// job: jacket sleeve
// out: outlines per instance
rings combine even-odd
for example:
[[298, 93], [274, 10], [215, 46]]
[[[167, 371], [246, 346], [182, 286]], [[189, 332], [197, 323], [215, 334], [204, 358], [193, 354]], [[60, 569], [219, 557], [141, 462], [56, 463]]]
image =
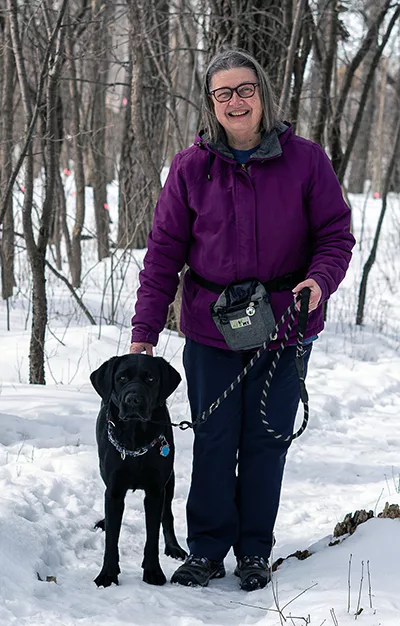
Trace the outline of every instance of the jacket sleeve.
[[346, 274], [351, 258], [351, 251], [356, 241], [350, 231], [351, 215], [350, 210], [344, 200], [340, 185], [329, 159], [321, 147], [317, 144], [312, 144], [311, 176], [307, 198], [307, 208], [312, 240], [312, 254], [310, 266], [306, 277], [315, 279], [322, 291], [321, 302], [327, 301], [331, 294], [335, 292]]
[[132, 341], [139, 342], [147, 342], [156, 346], [159, 334], [165, 326], [169, 306], [174, 300], [179, 282], [179, 273], [186, 262], [191, 234], [191, 211], [188, 204], [186, 185], [182, 175], [181, 166], [181, 155], [177, 154], [172, 162], [168, 176], [155, 208], [153, 224], [147, 240], [147, 250], [144, 260], [144, 267], [139, 276], [140, 287], [137, 292], [137, 298], [134, 315], [132, 319]]

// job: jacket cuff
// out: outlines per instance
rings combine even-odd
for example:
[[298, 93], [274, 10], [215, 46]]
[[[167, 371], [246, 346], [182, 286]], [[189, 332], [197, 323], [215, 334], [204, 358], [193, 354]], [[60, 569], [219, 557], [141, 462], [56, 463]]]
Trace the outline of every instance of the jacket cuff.
[[158, 334], [152, 331], [145, 331], [138, 328], [132, 328], [131, 339], [131, 343], [133, 342], [144, 343], [148, 343], [154, 346], [156, 346], [158, 342]]
[[315, 280], [316, 282], [319, 286], [321, 290], [321, 297], [320, 301], [318, 305], [319, 306], [328, 300], [330, 296], [330, 294], [326, 281], [319, 274], [315, 274], [311, 273], [305, 278]]

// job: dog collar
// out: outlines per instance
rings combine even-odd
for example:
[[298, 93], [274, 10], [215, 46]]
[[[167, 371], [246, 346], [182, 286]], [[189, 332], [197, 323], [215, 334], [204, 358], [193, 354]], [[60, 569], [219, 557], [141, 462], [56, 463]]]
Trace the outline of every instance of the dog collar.
[[131, 450], [127, 449], [118, 442], [115, 438], [113, 434], [112, 429], [115, 425], [112, 421], [108, 419], [107, 422], [107, 426], [108, 438], [110, 442], [116, 449], [120, 453], [122, 460], [125, 460], [126, 456], [138, 457], [143, 455], [158, 444], [160, 445], [160, 455], [164, 457], [168, 456], [170, 452], [170, 447], [164, 435], [162, 434], [156, 438], [150, 443], [135, 450]]

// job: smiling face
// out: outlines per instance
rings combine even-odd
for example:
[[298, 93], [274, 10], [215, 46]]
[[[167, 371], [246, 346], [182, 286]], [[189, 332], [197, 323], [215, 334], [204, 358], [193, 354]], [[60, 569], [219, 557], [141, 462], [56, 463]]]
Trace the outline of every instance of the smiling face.
[[[249, 98], [242, 98], [234, 91], [232, 98], [227, 102], [219, 102], [212, 96], [210, 96], [218, 122], [222, 125], [227, 135], [229, 145], [238, 149], [249, 149], [259, 144], [261, 139], [260, 129], [263, 113], [261, 101], [258, 86], [253, 96]], [[257, 78], [254, 72], [249, 68], [236, 68], [228, 70], [223, 70], [215, 73], [211, 79], [210, 91], [226, 87], [234, 88], [244, 83], [257, 83]]]

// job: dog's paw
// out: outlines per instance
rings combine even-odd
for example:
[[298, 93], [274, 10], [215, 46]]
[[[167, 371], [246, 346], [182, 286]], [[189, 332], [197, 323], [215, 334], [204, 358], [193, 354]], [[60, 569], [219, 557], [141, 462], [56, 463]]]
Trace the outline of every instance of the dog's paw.
[[109, 587], [113, 582], [115, 585], [119, 585], [118, 579], [118, 575], [121, 571], [118, 565], [117, 568], [112, 570], [103, 568], [99, 574], [94, 580], [95, 584], [99, 587]]
[[148, 584], [160, 586], [164, 585], [166, 582], [166, 578], [161, 568], [156, 569], [144, 569], [143, 574], [143, 581]]
[[187, 553], [178, 545], [180, 544], [167, 544], [165, 547], [164, 553], [165, 555], [173, 558], [179, 560], [185, 560]]
[[103, 520], [99, 520], [94, 526], [94, 529], [99, 529], [99, 528], [103, 531], [105, 531], [105, 519], [101, 519]]

